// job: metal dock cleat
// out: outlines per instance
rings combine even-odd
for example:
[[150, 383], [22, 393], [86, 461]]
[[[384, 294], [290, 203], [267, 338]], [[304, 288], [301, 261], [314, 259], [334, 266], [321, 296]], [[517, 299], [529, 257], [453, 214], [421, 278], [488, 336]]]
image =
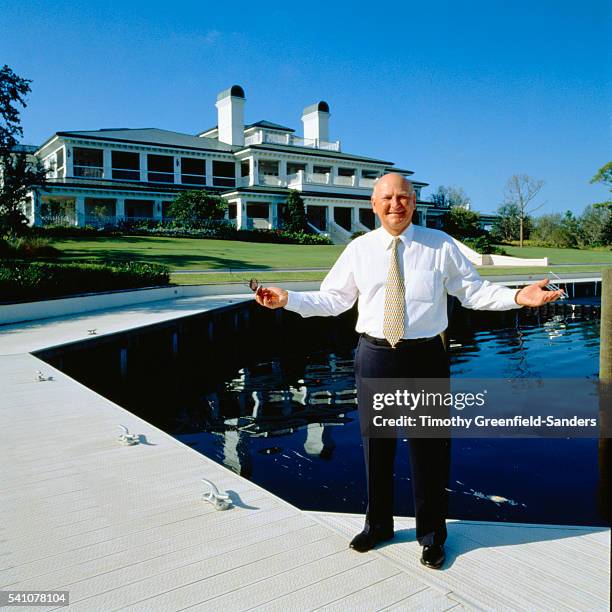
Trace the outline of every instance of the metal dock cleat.
[[120, 444], [127, 445], [135, 445], [140, 443], [140, 439], [138, 434], [131, 434], [128, 429], [128, 428], [122, 425], [118, 426], [123, 429], [124, 433], [117, 438], [117, 440]]
[[203, 493], [203, 499], [212, 504], [218, 510], [226, 510], [231, 507], [231, 501], [230, 496], [226, 493], [220, 493], [217, 487], [210, 481], [206, 479], [201, 480], [212, 489]]

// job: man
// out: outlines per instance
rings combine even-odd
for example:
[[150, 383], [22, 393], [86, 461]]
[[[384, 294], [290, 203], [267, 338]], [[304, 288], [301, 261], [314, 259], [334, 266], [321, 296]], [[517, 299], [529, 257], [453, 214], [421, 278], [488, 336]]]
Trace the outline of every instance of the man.
[[[260, 305], [273, 309], [282, 307], [305, 316], [333, 316], [350, 309], [358, 299], [358, 318], [356, 329], [360, 336], [355, 358], [355, 369], [358, 404], [362, 427], [369, 414], [362, 400], [362, 378], [449, 378], [449, 361], [440, 336], [447, 326], [446, 293], [457, 296], [464, 306], [475, 309], [504, 310], [526, 306], [536, 307], [560, 298], [562, 291], [545, 291], [548, 279], [537, 282], [518, 291], [482, 280], [474, 268], [446, 233], [411, 224], [416, 207], [416, 195], [410, 182], [400, 175], [393, 173], [384, 176], [376, 183], [371, 199], [373, 209], [382, 226], [350, 242], [323, 281], [318, 292], [294, 292], [271, 286], [257, 292], [255, 298]], [[450, 439], [412, 438], [410, 442], [410, 451], [417, 539], [422, 548], [421, 564], [431, 568], [440, 568], [445, 560], [444, 543], [446, 539], [447, 488], [450, 463]], [[367, 481], [368, 503], [364, 530], [351, 541], [350, 546], [358, 552], [364, 552], [393, 537], [393, 466], [397, 439], [363, 437]]]

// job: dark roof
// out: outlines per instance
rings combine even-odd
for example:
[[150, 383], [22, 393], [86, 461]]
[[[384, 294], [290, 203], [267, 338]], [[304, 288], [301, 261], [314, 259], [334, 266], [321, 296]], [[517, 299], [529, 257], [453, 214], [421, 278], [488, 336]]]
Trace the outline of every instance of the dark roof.
[[278, 130], [290, 132], [295, 132], [295, 130], [282, 125], [265, 120], [261, 120], [259, 121], [245, 126], [246, 129], [254, 127], [259, 127]]
[[113, 141], [118, 141], [167, 147], [174, 147], [201, 150], [211, 150], [230, 153], [238, 148], [226, 144], [213, 139], [197, 137], [192, 135], [154, 128], [139, 128], [135, 129], [123, 128], [115, 128], [90, 131], [69, 131], [57, 132], [57, 136], [79, 137], [96, 140]]
[[325, 112], [329, 113], [329, 107], [328, 103], [324, 101], [319, 102], [314, 104], [307, 107], [303, 109], [303, 115], [314, 112]]
[[410, 170], [399, 168], [392, 166], [391, 167], [384, 169], [390, 171], [388, 172], [393, 172], [401, 174], [412, 175], [414, 174], [414, 172]]
[[20, 144], [16, 144], [16, 145], [12, 147], [11, 152], [16, 153], [22, 153], [33, 154], [38, 148], [37, 146], [31, 145]]
[[[245, 125], [245, 129], [256, 127], [271, 129], [293, 133], [296, 131], [285, 126], [265, 120], [261, 120], [254, 123], [249, 124]], [[217, 125], [202, 131], [197, 134], [199, 138], [203, 134], [205, 134], [214, 130], [218, 130], [218, 125]]]
[[327, 157], [350, 160], [376, 163], [392, 167], [392, 162], [378, 159], [355, 155], [339, 152], [308, 147], [301, 147], [289, 145], [279, 145], [259, 144], [257, 145], [250, 145], [242, 147], [238, 150], [243, 150], [248, 148], [257, 149], [274, 150], [292, 153], [298, 153], [302, 155], [311, 155], [319, 157]]
[[[300, 191], [300, 195], [304, 196], [321, 197], [328, 199], [350, 199], [355, 200], [370, 201], [370, 196], [366, 195], [342, 192], [330, 192], [306, 191]], [[287, 195], [291, 189], [285, 188], [278, 188], [266, 186], [252, 186], [245, 188], [227, 188], [226, 192], [224, 192], [224, 195], [235, 193], [261, 193], [275, 195]]]

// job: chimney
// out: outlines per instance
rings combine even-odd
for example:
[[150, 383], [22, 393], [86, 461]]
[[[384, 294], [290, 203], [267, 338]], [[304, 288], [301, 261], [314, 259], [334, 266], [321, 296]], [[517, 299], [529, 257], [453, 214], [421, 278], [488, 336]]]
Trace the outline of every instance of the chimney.
[[218, 94], [217, 99], [216, 106], [218, 110], [218, 137], [219, 141], [232, 145], [244, 145], [244, 112], [245, 96], [243, 88], [238, 85], [234, 85], [230, 88], [225, 90]]
[[304, 127], [304, 138], [309, 139], [323, 141], [329, 141], [329, 106], [325, 101], [322, 101], [307, 107], [303, 110], [302, 120]]

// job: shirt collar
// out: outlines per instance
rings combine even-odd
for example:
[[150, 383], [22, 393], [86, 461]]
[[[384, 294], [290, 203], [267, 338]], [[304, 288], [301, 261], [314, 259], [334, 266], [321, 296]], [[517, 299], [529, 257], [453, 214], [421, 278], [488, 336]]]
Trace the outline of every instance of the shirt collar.
[[[414, 223], [411, 222], [403, 232], [399, 236], [405, 247], [408, 247], [414, 239]], [[392, 244], [394, 236], [387, 231], [383, 226], [379, 227], [381, 239], [384, 245], [385, 249], [389, 249]]]

